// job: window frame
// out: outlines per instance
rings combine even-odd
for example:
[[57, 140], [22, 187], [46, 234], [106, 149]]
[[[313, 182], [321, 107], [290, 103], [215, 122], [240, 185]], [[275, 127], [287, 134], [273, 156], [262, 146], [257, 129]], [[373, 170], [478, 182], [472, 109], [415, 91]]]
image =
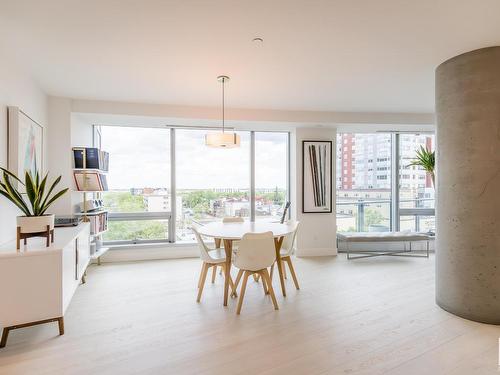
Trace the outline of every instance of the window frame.
[[[168, 220], [168, 238], [155, 240], [122, 240], [104, 241], [102, 245], [111, 247], [116, 246], [144, 244], [162, 244], [185, 245], [185, 243], [176, 243], [176, 216], [177, 218], [176, 205], [177, 194], [176, 187], [176, 129], [191, 130], [202, 130], [207, 131], [211, 129], [206, 127], [180, 126], [166, 126], [170, 131], [170, 188], [171, 210], [163, 212], [114, 213], [108, 213], [108, 221], [127, 221], [150, 220]], [[240, 132], [248, 132], [250, 136], [250, 162], [248, 167], [250, 175], [250, 220], [255, 222], [256, 212], [255, 202], [256, 192], [255, 182], [256, 180], [256, 161], [255, 148], [256, 144], [255, 133], [277, 133], [286, 134], [286, 200], [291, 202], [291, 176], [291, 156], [290, 152], [291, 148], [291, 136], [290, 131], [254, 130], [241, 129]], [[116, 125], [93, 125], [93, 147], [101, 147], [101, 126], [114, 126]], [[135, 126], [139, 128], [150, 128], [145, 126]], [[288, 219], [292, 213], [288, 210]], [[116, 127], [131, 127], [117, 125]]]
[[[359, 132], [362, 134], [383, 134], [390, 135], [390, 155], [386, 157], [383, 156], [377, 159], [378, 162], [387, 162], [390, 157], [390, 162], [387, 168], [390, 169], [390, 187], [391, 193], [389, 201], [390, 207], [390, 230], [395, 232], [400, 230], [401, 216], [415, 216], [416, 218], [420, 216], [435, 216], [435, 209], [423, 208], [418, 207], [409, 209], [400, 207], [400, 199], [401, 183], [403, 178], [398, 175], [407, 167], [401, 168], [400, 156], [402, 151], [401, 140], [401, 135], [409, 134], [414, 135], [431, 134], [435, 136], [435, 131], [422, 130], [424, 131], [382, 131], [374, 133], [367, 133]], [[336, 134], [355, 134], [357, 133], [339, 132]], [[373, 163], [373, 159], [367, 159], [367, 164]], [[377, 181], [379, 176], [376, 176]], [[338, 185], [335, 189], [338, 190]]]

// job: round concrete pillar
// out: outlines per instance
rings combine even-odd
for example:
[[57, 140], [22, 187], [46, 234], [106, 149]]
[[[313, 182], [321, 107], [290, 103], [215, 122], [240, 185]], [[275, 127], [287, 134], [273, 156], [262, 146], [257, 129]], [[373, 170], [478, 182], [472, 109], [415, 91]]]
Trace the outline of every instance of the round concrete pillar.
[[469, 52], [455, 57], [441, 64], [436, 71], [437, 161], [437, 179], [436, 298], [437, 304], [449, 312], [468, 319], [485, 323], [500, 324], [500, 47], [490, 47]]

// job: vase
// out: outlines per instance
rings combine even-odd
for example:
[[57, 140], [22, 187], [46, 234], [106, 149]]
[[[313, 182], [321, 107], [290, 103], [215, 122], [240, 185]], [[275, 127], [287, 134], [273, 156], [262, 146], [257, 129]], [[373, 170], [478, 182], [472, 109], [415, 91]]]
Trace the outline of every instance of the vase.
[[17, 225], [20, 229], [20, 234], [38, 233], [47, 231], [47, 226], [49, 226], [49, 230], [54, 230], [54, 225], [55, 215], [51, 214], [48, 214], [40, 216], [17, 216]]

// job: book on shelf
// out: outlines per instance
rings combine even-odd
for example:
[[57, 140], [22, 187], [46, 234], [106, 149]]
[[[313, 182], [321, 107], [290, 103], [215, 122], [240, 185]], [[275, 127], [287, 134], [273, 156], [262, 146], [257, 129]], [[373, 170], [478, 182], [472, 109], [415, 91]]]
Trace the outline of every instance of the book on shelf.
[[74, 171], [73, 173], [76, 186], [78, 191], [107, 191], [108, 187], [106, 175], [96, 172], [78, 171]]
[[108, 226], [108, 214], [107, 212], [103, 212], [97, 215], [89, 216], [91, 234], [98, 234], [106, 231]]
[[109, 153], [98, 149], [99, 148], [83, 147], [73, 147], [74, 168], [79, 169], [96, 169], [104, 171], [109, 171]]

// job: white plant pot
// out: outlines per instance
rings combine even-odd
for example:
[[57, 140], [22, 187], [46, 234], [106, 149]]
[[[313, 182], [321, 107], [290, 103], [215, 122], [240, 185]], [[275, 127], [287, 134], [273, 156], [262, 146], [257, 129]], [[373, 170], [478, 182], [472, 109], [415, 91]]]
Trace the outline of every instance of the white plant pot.
[[55, 215], [53, 214], [48, 214], [41, 216], [17, 216], [17, 226], [21, 228], [20, 232], [24, 234], [25, 233], [32, 233], [43, 232], [47, 231], [47, 227], [48, 225], [50, 230], [54, 229], [54, 225]]

